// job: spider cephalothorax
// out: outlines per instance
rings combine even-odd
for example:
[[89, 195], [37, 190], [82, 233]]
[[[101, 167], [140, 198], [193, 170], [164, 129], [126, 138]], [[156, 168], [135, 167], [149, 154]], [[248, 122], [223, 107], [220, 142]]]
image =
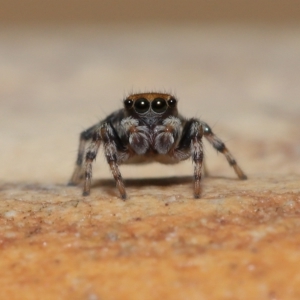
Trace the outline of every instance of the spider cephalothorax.
[[[165, 164], [174, 164], [191, 157], [194, 164], [194, 197], [199, 199], [201, 191], [200, 184], [202, 163], [203, 159], [202, 136], [206, 138], [216, 150], [224, 154], [228, 162], [234, 169], [240, 179], [246, 179], [246, 176], [237, 164], [235, 160], [224, 144], [212, 131], [206, 123], [198, 119], [186, 119], [179, 114], [177, 108], [177, 100], [174, 96], [164, 93], [141, 93], [129, 95], [123, 102], [124, 108], [114, 112], [105, 119], [81, 133], [76, 167], [70, 181], [70, 185], [76, 185], [83, 176], [85, 180], [83, 195], [89, 195], [92, 173], [92, 163], [96, 157], [100, 144], [103, 144], [105, 155], [122, 198], [126, 200], [126, 193], [122, 177], [119, 168], [120, 164], [159, 162]], [[89, 142], [88, 148], [85, 146]]]

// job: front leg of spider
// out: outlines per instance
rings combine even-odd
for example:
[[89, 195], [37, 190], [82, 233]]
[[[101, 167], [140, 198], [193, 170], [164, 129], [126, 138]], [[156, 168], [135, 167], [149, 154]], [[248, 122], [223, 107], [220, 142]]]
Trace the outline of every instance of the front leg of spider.
[[96, 157], [101, 143], [102, 141], [104, 149], [106, 159], [109, 165], [122, 199], [126, 199], [126, 193], [125, 188], [121, 174], [119, 170], [118, 163], [118, 155], [115, 142], [114, 141], [114, 134], [112, 129], [110, 125], [104, 122], [96, 132], [93, 135], [92, 141], [87, 150], [85, 160], [85, 179], [83, 192], [83, 196], [86, 196], [90, 194], [91, 181], [92, 177], [92, 164]]
[[111, 127], [108, 123], [104, 123], [101, 127], [100, 132], [101, 138], [103, 143], [105, 155], [107, 162], [108, 163], [116, 183], [116, 185], [120, 193], [121, 198], [124, 200], [127, 198], [125, 187], [122, 176], [119, 169], [118, 162], [118, 153], [116, 145], [114, 141], [118, 137], [115, 137], [115, 134]]
[[203, 149], [202, 142], [203, 130], [202, 126], [198, 121], [194, 121], [192, 124], [190, 133], [191, 135], [191, 154], [192, 160], [194, 164], [194, 197], [196, 198], [200, 198], [201, 192], [201, 188], [200, 184], [201, 180], [201, 172], [203, 160]]
[[203, 127], [199, 120], [195, 119], [190, 119], [184, 125], [180, 140], [177, 147], [174, 151], [173, 156], [180, 161], [180, 160], [184, 160], [191, 156], [194, 166], [194, 198], [200, 198], [201, 192], [201, 177], [202, 173], [203, 155], [202, 137], [203, 135]]

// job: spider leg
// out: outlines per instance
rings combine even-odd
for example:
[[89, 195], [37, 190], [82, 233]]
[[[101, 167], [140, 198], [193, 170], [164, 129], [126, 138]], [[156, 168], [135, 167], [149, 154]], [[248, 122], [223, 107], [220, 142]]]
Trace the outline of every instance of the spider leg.
[[92, 140], [87, 150], [85, 157], [85, 179], [83, 191], [83, 196], [86, 196], [90, 194], [91, 181], [92, 175], [92, 164], [96, 157], [101, 143], [101, 138], [99, 132], [99, 130], [96, 130], [93, 135]]
[[239, 179], [244, 180], [248, 178], [239, 166], [233, 156], [222, 141], [222, 140], [215, 135], [207, 124], [203, 122], [201, 122], [201, 123], [203, 127], [204, 135], [205, 137], [214, 148], [218, 151], [224, 154], [230, 166], [232, 166]]
[[184, 125], [180, 141], [179, 141], [178, 146], [174, 151], [173, 156], [179, 160], [183, 160], [191, 157], [194, 165], [194, 198], [200, 198], [201, 192], [201, 185], [200, 185], [202, 173], [203, 155], [203, 148], [202, 144], [203, 128], [202, 124], [196, 119], [190, 119]]
[[82, 168], [84, 153], [85, 153], [86, 143], [90, 140], [91, 140], [96, 129], [99, 125], [98, 124], [93, 126], [82, 132], [81, 132], [79, 140], [79, 144], [77, 158], [75, 168], [68, 185], [73, 186], [73, 185], [77, 185], [82, 178], [83, 180], [84, 173], [83, 166]]
[[103, 143], [106, 159], [109, 165], [122, 199], [125, 200], [127, 196], [126, 193], [124, 184], [121, 173], [120, 174], [118, 163], [118, 152], [117, 147], [115, 141], [116, 139], [115, 134], [110, 125], [106, 123], [105, 123], [101, 126], [100, 133]]
[[203, 151], [202, 142], [203, 130], [202, 126], [198, 121], [194, 121], [192, 124], [191, 131], [192, 135], [191, 146], [191, 152], [192, 160], [194, 164], [194, 197], [196, 198], [200, 198], [201, 190], [200, 182], [201, 180], [201, 171], [203, 159]]

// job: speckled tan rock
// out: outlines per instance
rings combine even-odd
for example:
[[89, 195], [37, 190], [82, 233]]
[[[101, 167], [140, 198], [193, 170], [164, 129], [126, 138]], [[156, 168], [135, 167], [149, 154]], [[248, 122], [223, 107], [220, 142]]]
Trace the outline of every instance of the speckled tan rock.
[[[80, 189], [60, 186], [22, 185], [1, 185], [1, 205], [0, 231], [1, 253], [0, 264], [2, 272], [0, 297], [17, 298], [18, 293], [36, 298], [125, 299], [155, 299], [165, 297], [169, 299], [224, 299], [228, 298], [267, 299], [295, 299], [300, 296], [299, 258], [300, 224], [300, 199], [299, 176], [289, 176], [285, 181], [285, 191], [278, 188], [278, 177], [251, 178], [244, 182], [222, 178], [206, 178], [203, 183], [203, 198], [198, 200], [185, 196], [191, 193], [191, 184], [179, 178], [175, 180], [163, 180], [158, 186], [156, 181], [148, 181], [146, 186], [142, 180], [130, 181], [127, 187], [132, 197], [125, 202], [114, 196], [109, 196], [104, 188], [96, 186], [92, 196], [85, 198], [80, 197]], [[2, 270], [7, 270], [5, 277]]]

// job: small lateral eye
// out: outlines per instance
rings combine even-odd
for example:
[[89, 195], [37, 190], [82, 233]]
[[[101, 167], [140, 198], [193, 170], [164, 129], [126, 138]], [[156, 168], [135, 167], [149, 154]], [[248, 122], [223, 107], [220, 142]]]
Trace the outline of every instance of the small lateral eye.
[[125, 108], [130, 109], [133, 105], [133, 100], [129, 99], [126, 99], [124, 102], [124, 104]]
[[152, 110], [157, 113], [161, 113], [165, 111], [166, 111], [167, 107], [167, 103], [166, 103], [165, 99], [161, 98], [157, 98], [153, 100], [151, 104]]
[[174, 98], [170, 98], [168, 101], [169, 108], [170, 106], [172, 108], [176, 106], [177, 102], [178, 101]]
[[148, 100], [144, 98], [140, 98], [135, 101], [134, 107], [137, 113], [144, 113], [148, 111], [150, 107], [150, 104]]
[[206, 124], [203, 126], [204, 132], [206, 134], [212, 134], [211, 128]]

